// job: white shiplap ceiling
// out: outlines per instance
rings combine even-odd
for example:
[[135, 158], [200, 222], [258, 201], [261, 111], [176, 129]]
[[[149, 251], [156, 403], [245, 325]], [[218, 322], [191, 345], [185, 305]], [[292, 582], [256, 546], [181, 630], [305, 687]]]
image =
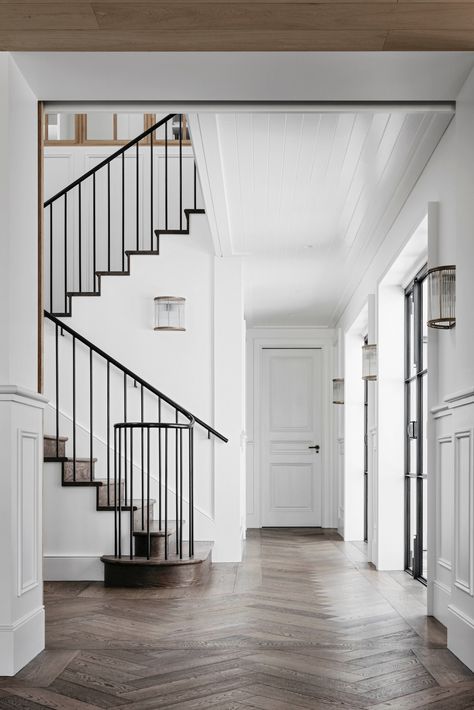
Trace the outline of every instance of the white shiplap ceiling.
[[302, 113], [226, 113], [193, 117], [192, 127], [198, 162], [207, 202], [212, 198], [215, 224], [223, 254], [244, 255], [245, 299], [246, 319], [250, 325], [332, 325], [384, 237], [452, 118], [451, 111], [408, 107], [391, 110], [337, 111]]

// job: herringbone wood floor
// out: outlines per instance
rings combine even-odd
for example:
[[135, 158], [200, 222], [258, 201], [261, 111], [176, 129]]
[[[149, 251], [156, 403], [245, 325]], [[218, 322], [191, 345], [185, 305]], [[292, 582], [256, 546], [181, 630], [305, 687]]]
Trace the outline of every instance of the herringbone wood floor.
[[366, 563], [362, 546], [342, 542], [335, 533], [307, 529], [250, 531], [243, 564], [215, 565], [206, 586], [183, 589], [141, 590], [106, 589], [96, 583], [50, 583], [46, 585], [47, 650], [13, 679], [0, 678], [0, 708], [85, 710], [95, 708], [132, 708], [136, 710], [162, 708], [242, 710], [256, 707], [267, 710], [344, 708], [460, 710], [474, 707], [474, 676], [446, 649], [445, 628], [424, 615], [425, 589], [403, 573], [377, 573]]

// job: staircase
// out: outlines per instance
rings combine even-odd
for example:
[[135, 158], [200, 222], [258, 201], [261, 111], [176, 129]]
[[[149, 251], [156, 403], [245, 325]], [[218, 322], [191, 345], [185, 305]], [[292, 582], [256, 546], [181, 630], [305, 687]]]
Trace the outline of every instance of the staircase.
[[[71, 315], [74, 297], [100, 297], [103, 276], [129, 276], [131, 255], [159, 256], [160, 235], [189, 235], [191, 215], [205, 212], [198, 204], [198, 182], [194, 160], [191, 175], [182, 154], [183, 116], [169, 115], [45, 202], [48, 241], [45, 263], [46, 302], [45, 323], [54, 336], [54, 392], [47, 392], [54, 408], [55, 430], [44, 438], [44, 462], [61, 463], [61, 486], [95, 488], [97, 513], [113, 513], [113, 554], [103, 554], [105, 586], [180, 586], [198, 583], [206, 578], [211, 562], [211, 543], [194, 543], [194, 428], [199, 426], [210, 436], [226, 443], [227, 438], [139, 376], [67, 324], [64, 319]], [[172, 179], [169, 163], [172, 140], [167, 139], [173, 122], [179, 125], [178, 137], [173, 146], [179, 166]], [[162, 143], [164, 180], [158, 180], [154, 149], [159, 137]], [[139, 212], [139, 195], [146, 190], [149, 220], [148, 224]], [[99, 431], [105, 441], [105, 454], [99, 462], [94, 452]], [[87, 421], [87, 447], [78, 435], [78, 422]], [[146, 181], [141, 170], [144, 151], [149, 151], [149, 173]], [[64, 412], [70, 413], [71, 431], [64, 432]], [[133, 186], [130, 182], [130, 160], [133, 166]], [[192, 205], [184, 207], [187, 197]]]

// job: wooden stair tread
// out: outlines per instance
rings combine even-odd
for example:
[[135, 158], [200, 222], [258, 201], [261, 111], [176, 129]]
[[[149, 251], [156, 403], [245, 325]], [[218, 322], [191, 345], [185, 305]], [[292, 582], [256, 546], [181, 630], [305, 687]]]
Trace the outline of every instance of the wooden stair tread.
[[56, 435], [48, 434], [43, 434], [43, 438], [45, 439], [52, 440], [57, 441], [55, 440], [64, 441], [68, 441], [68, 437], [64, 436], [60, 436], [56, 437]]
[[89, 457], [76, 457], [75, 459], [72, 457], [66, 457], [64, 462], [74, 463], [74, 461], [77, 463], [91, 462], [96, 463], [98, 459], [93, 457], [92, 459]]
[[[142, 502], [141, 499], [132, 499], [132, 506], [133, 510], [141, 510], [142, 506]], [[97, 510], [108, 510], [115, 511], [115, 506], [113, 505], [107, 506], [100, 505]], [[131, 509], [130, 505], [121, 504], [120, 509], [122, 511], [130, 511]], [[154, 499], [149, 499], [150, 506], [154, 505], [157, 501]], [[144, 507], [147, 507], [147, 501], [145, 501]], [[117, 505], [117, 510], [119, 507]]]

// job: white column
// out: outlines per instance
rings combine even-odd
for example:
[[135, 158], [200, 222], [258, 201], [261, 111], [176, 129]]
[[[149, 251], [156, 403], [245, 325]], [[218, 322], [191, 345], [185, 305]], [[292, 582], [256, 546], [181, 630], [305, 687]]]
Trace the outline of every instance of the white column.
[[242, 511], [243, 489], [245, 478], [245, 461], [243, 447], [245, 378], [244, 373], [244, 354], [245, 332], [243, 314], [241, 259], [233, 257], [215, 257], [214, 302], [214, 374], [215, 419], [220, 431], [229, 438], [229, 443], [215, 442], [215, 515], [216, 531], [213, 561], [240, 561], [245, 524], [244, 509]]
[[404, 433], [404, 292], [401, 287], [380, 284], [378, 295], [378, 377], [377, 381], [378, 395], [378, 420], [377, 433], [378, 443], [377, 474], [377, 570], [402, 570], [404, 566]]
[[0, 529], [2, 572], [0, 579], [0, 675], [13, 675], [17, 672], [44, 648], [44, 617], [42, 579], [42, 470], [43, 446], [43, 409], [45, 400], [42, 396], [14, 386], [0, 386]]
[[0, 675], [13, 675], [44, 648], [44, 614], [42, 600], [42, 547], [41, 522], [43, 414], [44, 398], [36, 394], [37, 360], [37, 108], [36, 99], [8, 53], [0, 53], [0, 381], [0, 556], [2, 567], [0, 578]]
[[455, 344], [456, 358], [452, 365], [455, 369], [456, 391], [444, 399], [452, 412], [451, 420], [452, 448], [451, 468], [453, 501], [451, 515], [453, 540], [451, 574], [451, 591], [448, 607], [448, 647], [469, 667], [474, 670], [474, 320], [473, 316], [474, 288], [473, 272], [474, 256], [474, 72], [471, 72], [457, 100], [456, 115], [456, 151], [455, 155], [457, 232], [456, 237], [456, 325], [455, 330], [438, 334], [438, 341], [447, 342], [451, 339]]

